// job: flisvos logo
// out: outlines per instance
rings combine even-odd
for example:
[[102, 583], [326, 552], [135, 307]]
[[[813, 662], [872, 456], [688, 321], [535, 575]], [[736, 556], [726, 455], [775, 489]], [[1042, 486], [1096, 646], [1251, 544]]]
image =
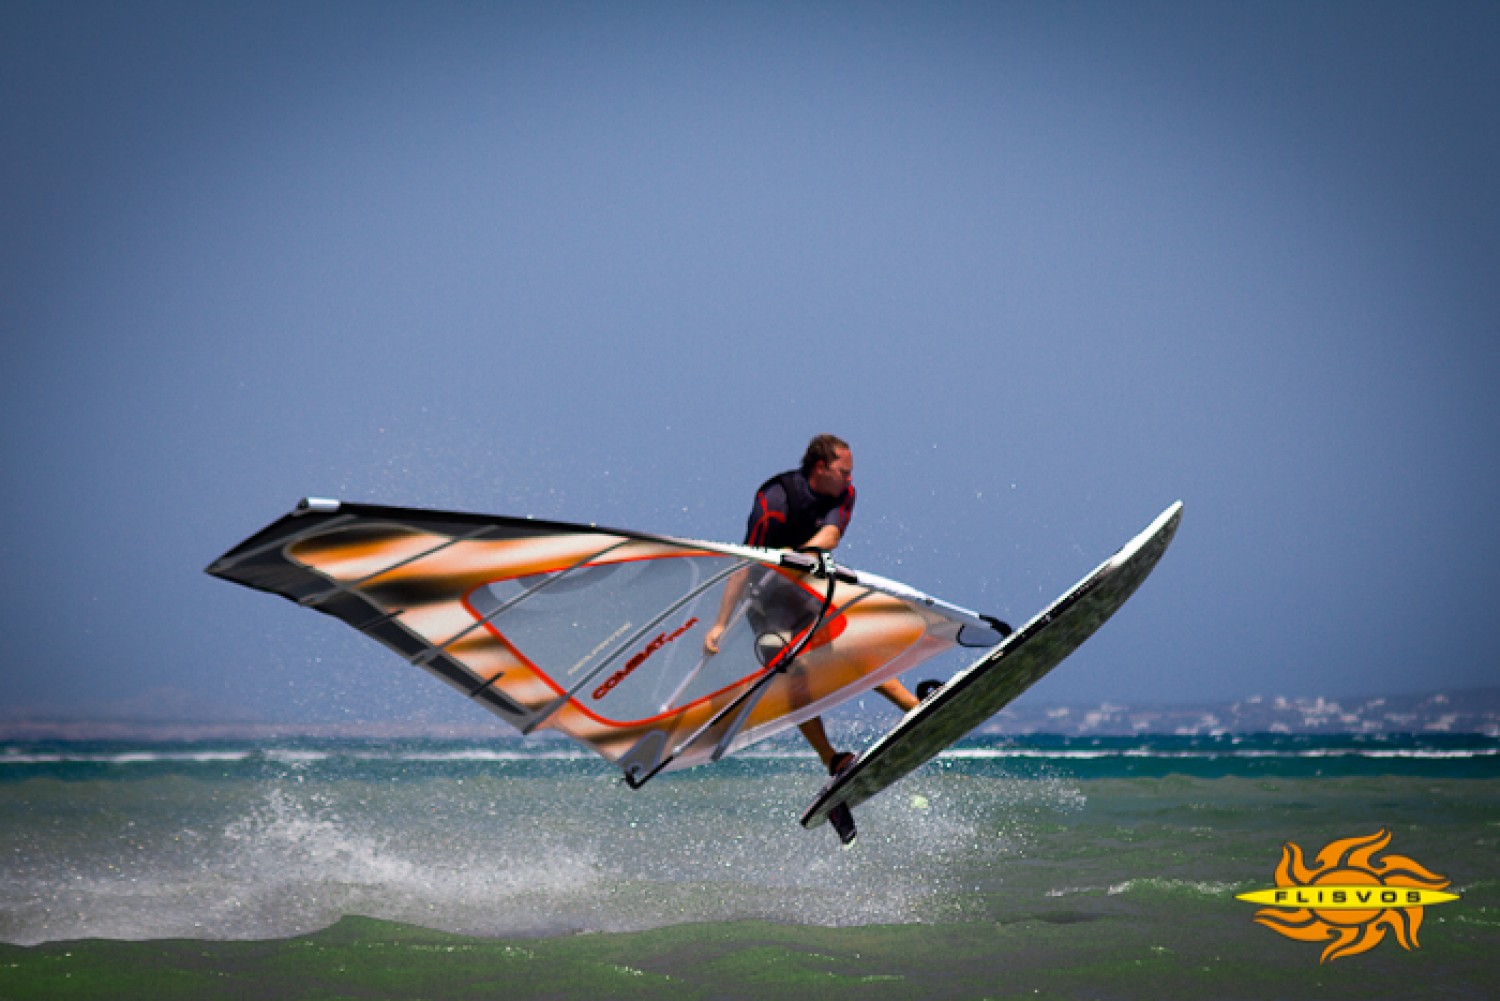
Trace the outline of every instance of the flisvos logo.
[[670, 633], [664, 632], [659, 634], [593, 691], [592, 696], [595, 701], [603, 698], [660, 649], [679, 638], [697, 624], [699, 618], [695, 616]]
[[1391, 841], [1391, 835], [1383, 829], [1372, 836], [1335, 840], [1318, 852], [1315, 866], [1306, 866], [1300, 846], [1288, 841], [1276, 871], [1276, 888], [1238, 894], [1237, 899], [1270, 906], [1256, 913], [1254, 920], [1293, 940], [1329, 943], [1322, 953], [1320, 963], [1365, 952], [1379, 944], [1390, 929], [1403, 949], [1415, 950], [1424, 906], [1459, 900], [1456, 894], [1442, 892], [1451, 882], [1407, 857], [1393, 854], [1375, 858]]

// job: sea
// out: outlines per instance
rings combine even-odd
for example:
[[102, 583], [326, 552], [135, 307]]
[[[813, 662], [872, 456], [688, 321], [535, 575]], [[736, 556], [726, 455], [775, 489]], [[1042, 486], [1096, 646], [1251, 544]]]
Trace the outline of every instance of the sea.
[[[1500, 739], [1483, 736], [1286, 736], [982, 737], [964, 741], [856, 811], [861, 837], [846, 850], [827, 826], [804, 831], [797, 819], [825, 778], [804, 745], [779, 739], [714, 765], [668, 774], [632, 791], [607, 762], [562, 742], [302, 739], [201, 742], [15, 742], [0, 745], [0, 942], [23, 947], [88, 940], [250, 942], [313, 936], [356, 917], [481, 941], [558, 942], [686, 928], [736, 941], [750, 929], [804, 930], [821, 952], [872, 966], [860, 996], [1002, 996], [1195, 997], [1401, 996], [1407, 987], [1442, 985], [1441, 996], [1490, 997], [1500, 992], [1493, 956], [1500, 940]], [[1258, 908], [1235, 895], [1274, 886], [1285, 845], [1295, 843], [1310, 863], [1327, 844], [1388, 834], [1383, 852], [1443, 877], [1460, 900], [1427, 908], [1415, 944], [1405, 949], [1392, 933], [1364, 953], [1324, 962], [1321, 944], [1288, 938], [1255, 920]], [[781, 996], [737, 987], [762, 982], [755, 970], [708, 973], [702, 996]], [[867, 943], [873, 929], [889, 937], [885, 953]]]

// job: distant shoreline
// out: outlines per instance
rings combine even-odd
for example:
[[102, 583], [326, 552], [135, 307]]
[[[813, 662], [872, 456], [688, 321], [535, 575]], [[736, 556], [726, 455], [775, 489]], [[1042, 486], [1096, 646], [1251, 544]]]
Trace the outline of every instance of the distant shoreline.
[[[1108, 736], [1157, 735], [1202, 736], [1266, 733], [1317, 735], [1472, 734], [1500, 738], [1500, 687], [1423, 694], [1333, 699], [1325, 697], [1252, 696], [1220, 703], [1051, 705], [1023, 703], [1006, 708], [975, 732], [989, 736]], [[113, 741], [190, 742], [224, 740], [346, 739], [495, 741], [521, 738], [498, 720], [467, 723], [401, 720], [322, 722], [76, 717], [13, 710], [0, 717], [0, 741]], [[548, 733], [528, 740], [562, 739]]]

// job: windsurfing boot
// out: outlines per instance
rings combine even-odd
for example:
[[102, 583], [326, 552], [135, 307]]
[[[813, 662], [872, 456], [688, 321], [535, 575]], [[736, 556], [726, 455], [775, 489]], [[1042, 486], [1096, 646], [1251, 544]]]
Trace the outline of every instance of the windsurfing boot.
[[851, 752], [837, 752], [830, 760], [828, 767], [830, 777], [836, 777], [852, 765], [857, 757]]

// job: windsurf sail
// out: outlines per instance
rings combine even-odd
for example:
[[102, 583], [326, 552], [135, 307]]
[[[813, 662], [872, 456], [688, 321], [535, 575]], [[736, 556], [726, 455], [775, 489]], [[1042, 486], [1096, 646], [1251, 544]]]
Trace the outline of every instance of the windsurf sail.
[[[524, 733], [556, 728], [621, 767], [633, 785], [656, 773], [708, 762], [807, 720], [955, 646], [990, 647], [1008, 631], [1002, 623], [882, 577], [850, 570], [814, 555], [674, 538], [558, 522], [308, 499], [207, 567], [211, 575], [272, 593], [342, 620], [457, 689]], [[722, 611], [730, 616], [716, 653], [707, 653], [703, 639]]]

